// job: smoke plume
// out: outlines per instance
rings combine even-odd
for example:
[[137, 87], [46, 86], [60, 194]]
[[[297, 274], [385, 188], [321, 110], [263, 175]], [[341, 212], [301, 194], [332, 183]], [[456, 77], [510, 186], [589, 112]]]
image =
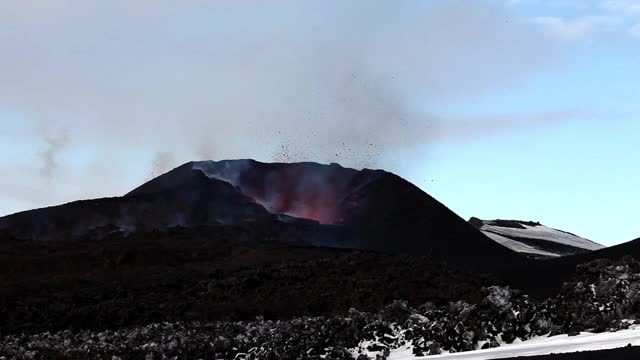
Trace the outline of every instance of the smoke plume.
[[[430, 141], [431, 125], [447, 126], [429, 108], [440, 100], [480, 94], [520, 79], [543, 64], [550, 50], [527, 22], [504, 21], [510, 17], [506, 9], [491, 2], [448, 1], [444, 2], [399, 1], [379, 2], [359, 1], [197, 2], [176, 4], [167, 0], [131, 5], [129, 1], [116, 0], [110, 5], [81, 1], [70, 1], [58, 6], [35, 6], [34, 0], [12, 4], [0, 20], [13, 26], [13, 41], [3, 41], [1, 66], [14, 69], [5, 80], [0, 95], [7, 105], [27, 114], [35, 102], [46, 111], [64, 113], [77, 130], [99, 141], [154, 148], [169, 141], [177, 148], [189, 147], [188, 154], [173, 154], [182, 161], [184, 156], [255, 157], [263, 159], [335, 161], [354, 166], [376, 163], [377, 154], [398, 147], [408, 147]], [[144, 132], [154, 134], [146, 138], [138, 136]]]
[[42, 176], [48, 181], [52, 180], [58, 167], [59, 155], [69, 144], [69, 138], [67, 130], [62, 132], [63, 133], [57, 134], [48, 133], [43, 134], [43, 140], [45, 144], [45, 149], [40, 152], [41, 164], [39, 171]]
[[157, 152], [153, 159], [150, 173], [147, 179], [151, 179], [163, 174], [168, 171], [172, 169], [177, 165], [174, 157], [171, 152], [166, 152], [160, 151], [162, 152]]

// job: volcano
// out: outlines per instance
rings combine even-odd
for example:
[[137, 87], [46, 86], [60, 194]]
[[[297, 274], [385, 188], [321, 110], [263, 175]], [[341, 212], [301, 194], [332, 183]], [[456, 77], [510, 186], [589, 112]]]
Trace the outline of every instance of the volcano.
[[[100, 238], [115, 233], [127, 234], [166, 230], [177, 227], [192, 229], [203, 226], [225, 227], [236, 226], [278, 229], [293, 227], [297, 229], [296, 241], [310, 245], [426, 255], [464, 267], [487, 269], [521, 262], [521, 256], [491, 240], [439, 202], [412, 184], [396, 175], [382, 170], [358, 170], [345, 168], [337, 164], [324, 165], [310, 162], [296, 163], [264, 163], [252, 160], [224, 160], [187, 163], [142, 185], [122, 197], [82, 201], [15, 214], [0, 219], [0, 230], [17, 239], [52, 240]], [[275, 236], [280, 240], [288, 241], [289, 232]]]

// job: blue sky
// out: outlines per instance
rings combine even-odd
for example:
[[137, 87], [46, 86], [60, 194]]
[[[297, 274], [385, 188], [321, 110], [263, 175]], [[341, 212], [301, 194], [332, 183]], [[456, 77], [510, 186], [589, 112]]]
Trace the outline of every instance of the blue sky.
[[[426, 189], [464, 217], [475, 216], [483, 218], [506, 217], [535, 220], [577, 233], [608, 245], [639, 237], [634, 223], [635, 209], [640, 198], [640, 173], [635, 164], [640, 153], [636, 145], [640, 127], [640, 104], [637, 100], [640, 93], [640, 41], [632, 32], [640, 13], [640, 2], [606, 2], [566, 1], [562, 7], [559, 2], [524, 0], [511, 4], [517, 14], [527, 17], [557, 17], [569, 30], [544, 28], [549, 36], [563, 41], [570, 50], [562, 68], [542, 73], [519, 84], [517, 89], [506, 88], [466, 101], [462, 110], [458, 103], [442, 105], [442, 111], [475, 116], [481, 113], [493, 114], [496, 110], [515, 113], [565, 109], [577, 112], [567, 123], [535, 129], [523, 129], [497, 134], [465, 144], [439, 144], [430, 148], [429, 161], [433, 179], [422, 179]], [[594, 17], [604, 17], [616, 24], [614, 28], [600, 28], [597, 23], [582, 26], [582, 31], [573, 30], [572, 24], [587, 23]], [[602, 10], [615, 6], [627, 9], [626, 13]], [[410, 176], [416, 183], [423, 172], [415, 172]], [[484, 206], [470, 206], [470, 202]]]
[[253, 158], [265, 161], [338, 161], [346, 166], [386, 168], [414, 182], [463, 217], [512, 218], [538, 221], [610, 245], [640, 237], [634, 209], [640, 198], [637, 142], [640, 110], [640, 0], [601, 0], [355, 1], [140, 1], [25, 0], [4, 2], [0, 17], [0, 163], [0, 215], [85, 198], [121, 195], [153, 176], [192, 159]]

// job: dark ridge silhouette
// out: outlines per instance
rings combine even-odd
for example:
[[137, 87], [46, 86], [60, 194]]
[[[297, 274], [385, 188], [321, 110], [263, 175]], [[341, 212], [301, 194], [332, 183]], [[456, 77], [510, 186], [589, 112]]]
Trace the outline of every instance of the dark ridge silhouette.
[[143, 193], [133, 196], [79, 201], [57, 206], [23, 212], [0, 218], [0, 229], [14, 238], [37, 240], [64, 240], [77, 239], [89, 236], [101, 238], [115, 232], [129, 233], [184, 226], [237, 224], [249, 221], [275, 221], [276, 217], [250, 198], [244, 195], [228, 183], [207, 177], [200, 171], [195, 171], [188, 167], [183, 166], [159, 180], [167, 185], [161, 193]]

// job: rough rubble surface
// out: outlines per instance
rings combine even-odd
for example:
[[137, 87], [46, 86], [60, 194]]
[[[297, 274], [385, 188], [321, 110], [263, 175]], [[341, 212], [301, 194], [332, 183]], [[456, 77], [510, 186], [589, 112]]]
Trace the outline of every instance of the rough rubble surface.
[[11, 359], [301, 359], [385, 359], [392, 349], [409, 346], [417, 356], [438, 354], [444, 352], [458, 352], [499, 346], [513, 341], [564, 333], [577, 334], [581, 331], [600, 332], [627, 328], [636, 319], [640, 305], [640, 263], [628, 257], [618, 262], [599, 260], [578, 267], [576, 279], [564, 286], [559, 294], [542, 302], [534, 303], [524, 293], [504, 287], [492, 286], [483, 289], [484, 298], [477, 305], [460, 301], [438, 306], [428, 303], [412, 308], [403, 301], [395, 301], [377, 313], [363, 312], [352, 309], [347, 316], [304, 317], [283, 321], [266, 321], [260, 318], [253, 321], [223, 321], [207, 323], [161, 323], [115, 330], [44, 333], [32, 335], [10, 335], [0, 338], [0, 358]]

